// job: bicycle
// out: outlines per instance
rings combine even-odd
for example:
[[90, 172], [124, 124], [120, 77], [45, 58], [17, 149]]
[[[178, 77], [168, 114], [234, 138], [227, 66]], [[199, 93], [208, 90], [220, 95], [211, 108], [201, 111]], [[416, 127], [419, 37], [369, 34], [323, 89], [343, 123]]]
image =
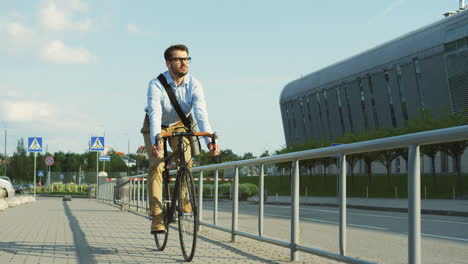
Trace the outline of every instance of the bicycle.
[[[197, 238], [197, 233], [199, 225], [198, 209], [193, 177], [191, 171], [187, 166], [184, 155], [185, 148], [183, 142], [183, 137], [200, 136], [206, 136], [211, 137], [215, 146], [217, 137], [215, 133], [213, 134], [206, 132], [174, 132], [172, 133], [161, 133], [156, 136], [156, 142], [159, 144], [164, 138], [164, 156], [163, 191], [163, 201], [162, 205], [163, 215], [163, 222], [166, 231], [163, 233], [155, 233], [154, 235], [156, 246], [160, 252], [164, 250], [167, 243], [169, 232], [169, 224], [176, 222], [176, 212], [179, 231], [179, 237], [182, 253], [186, 261], [190, 261], [194, 258]], [[171, 195], [169, 183], [170, 181], [169, 171], [167, 168], [169, 161], [173, 158], [174, 154], [168, 156], [167, 145], [167, 139], [171, 137], [178, 137], [177, 148], [177, 154], [178, 166], [175, 184]], [[183, 190], [186, 186], [186, 192], [184, 196]], [[189, 204], [189, 210], [187, 210], [187, 204]]]

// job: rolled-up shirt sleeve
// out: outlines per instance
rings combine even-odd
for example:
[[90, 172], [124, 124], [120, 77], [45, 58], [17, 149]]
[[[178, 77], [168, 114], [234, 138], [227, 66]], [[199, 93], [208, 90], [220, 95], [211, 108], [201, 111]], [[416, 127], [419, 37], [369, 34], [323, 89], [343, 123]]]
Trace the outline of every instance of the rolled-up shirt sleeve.
[[162, 113], [161, 100], [162, 92], [160, 88], [156, 84], [153, 79], [149, 84], [148, 88], [147, 97], [147, 113], [149, 118], [150, 124], [150, 137], [153, 146], [156, 142], [155, 138], [158, 133], [161, 133], [161, 123]]
[[[192, 107], [193, 113], [198, 125], [200, 132], [206, 132], [213, 133], [208, 117], [208, 113], [204, 94], [203, 89], [200, 83], [197, 80], [193, 88], [192, 99]], [[207, 146], [212, 140], [208, 137], [204, 137]]]

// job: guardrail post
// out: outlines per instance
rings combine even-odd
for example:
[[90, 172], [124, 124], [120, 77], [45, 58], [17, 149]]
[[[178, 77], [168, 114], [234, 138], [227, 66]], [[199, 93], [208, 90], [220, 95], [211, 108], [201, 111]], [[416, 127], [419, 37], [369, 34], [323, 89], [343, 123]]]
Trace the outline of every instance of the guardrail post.
[[215, 173], [215, 177], [214, 182], [215, 180], [214, 193], [214, 199], [213, 218], [213, 224], [216, 225], [217, 225], [218, 207], [218, 170], [216, 170]]
[[144, 176], [142, 179], [142, 192], [141, 190], [142, 199], [141, 197], [142, 206], [143, 208], [143, 205], [146, 210], [145, 200], [146, 202], [145, 196], [146, 198], [145, 193], [146, 193], [145, 189], [146, 183], [146, 179]]
[[137, 203], [136, 205], [137, 211], [139, 210], [140, 196], [140, 189], [141, 183], [140, 178], [136, 178], [137, 180]]
[[264, 165], [262, 164], [260, 168], [259, 187], [259, 211], [258, 228], [259, 236], [263, 236], [263, 231], [264, 211]]
[[408, 251], [408, 263], [413, 264], [421, 264], [421, 228], [420, 224], [421, 218], [420, 195], [420, 149], [418, 145], [409, 145], [408, 158], [409, 165], [408, 168], [408, 182], [409, 220]]
[[346, 211], [346, 161], [346, 155], [342, 155], [340, 158], [340, 179], [339, 183], [340, 193], [340, 229], [339, 233], [340, 253], [343, 256], [347, 255], [346, 254], [346, 226], [347, 222]]
[[293, 175], [292, 173], [291, 194], [291, 242], [290, 247], [291, 245], [291, 251], [290, 260], [295, 261], [299, 260], [299, 255], [296, 248], [298, 243], [299, 237], [299, 183], [300, 179], [299, 174], [300, 176], [299, 169], [300, 171], [299, 163], [299, 159], [292, 162]]
[[238, 167], [235, 167], [234, 183], [233, 188], [234, 188], [233, 193], [233, 198], [232, 227], [232, 242], [236, 242], [236, 236], [235, 232], [237, 231], [238, 227], [238, 198], [239, 190], [238, 192], [239, 184], [239, 178]]
[[[201, 223], [203, 220], [203, 171], [200, 171], [198, 183], [199, 203], [198, 209], [199, 223]], [[199, 230], [201, 230], [202, 226], [200, 225], [199, 226]]]

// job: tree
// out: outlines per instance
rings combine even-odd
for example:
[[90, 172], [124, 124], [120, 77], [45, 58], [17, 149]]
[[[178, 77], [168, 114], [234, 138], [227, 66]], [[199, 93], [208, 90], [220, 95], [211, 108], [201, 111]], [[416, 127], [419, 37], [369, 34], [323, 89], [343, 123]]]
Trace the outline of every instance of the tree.
[[254, 153], [248, 152], [244, 154], [241, 158], [241, 160], [253, 159], [257, 158], [252, 154]]
[[464, 193], [463, 182], [461, 171], [461, 157], [465, 150], [468, 146], [468, 141], [462, 141], [458, 142], [454, 142], [446, 143], [442, 144], [442, 149], [447, 152], [447, 154], [451, 156], [454, 159], [455, 163], [455, 167], [457, 182], [458, 189], [459, 193], [463, 194]]
[[383, 150], [385, 151], [380, 151], [376, 152], [376, 160], [380, 162], [386, 169], [387, 182], [389, 187], [391, 187], [392, 183], [391, 176], [391, 167], [393, 160], [394, 160], [399, 156], [399, 152], [395, 150]]

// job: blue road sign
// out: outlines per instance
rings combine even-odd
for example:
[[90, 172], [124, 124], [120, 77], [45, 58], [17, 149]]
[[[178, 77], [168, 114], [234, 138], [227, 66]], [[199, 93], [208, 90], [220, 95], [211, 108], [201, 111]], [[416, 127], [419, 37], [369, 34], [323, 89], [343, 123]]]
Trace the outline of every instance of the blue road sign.
[[29, 137], [28, 140], [28, 151], [31, 152], [41, 152], [42, 150], [42, 137]]
[[101, 161], [110, 161], [111, 157], [109, 156], [100, 156], [99, 159]]
[[63, 180], [64, 178], [64, 174], [60, 174], [60, 179]]
[[104, 137], [91, 137], [90, 148], [91, 151], [104, 151]]
[[44, 171], [39, 170], [37, 173], [38, 177], [43, 177], [44, 175]]

